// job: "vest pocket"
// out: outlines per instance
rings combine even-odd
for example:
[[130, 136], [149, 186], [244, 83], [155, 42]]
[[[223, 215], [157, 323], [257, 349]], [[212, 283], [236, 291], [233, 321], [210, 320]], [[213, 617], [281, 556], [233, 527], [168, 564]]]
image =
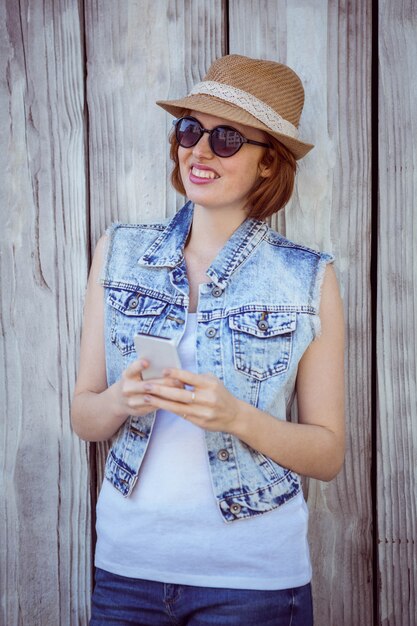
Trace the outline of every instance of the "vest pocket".
[[296, 326], [296, 312], [269, 312], [265, 310], [251, 311], [238, 312], [229, 316], [229, 326], [232, 336], [234, 365], [237, 370], [248, 376], [261, 381], [286, 371], [290, 362], [293, 337]]
[[167, 305], [165, 302], [148, 296], [136, 291], [131, 291], [119, 289], [109, 289], [106, 303], [111, 307], [112, 314], [111, 321], [111, 339], [120, 351], [122, 355], [127, 355], [135, 350], [134, 342], [133, 338], [136, 333], [143, 333], [150, 334], [163, 312]]

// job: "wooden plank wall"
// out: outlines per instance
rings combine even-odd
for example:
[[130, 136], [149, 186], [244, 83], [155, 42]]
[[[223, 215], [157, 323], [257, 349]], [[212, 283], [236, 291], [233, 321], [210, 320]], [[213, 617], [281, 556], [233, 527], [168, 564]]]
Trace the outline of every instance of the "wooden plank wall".
[[[174, 3], [163, 0], [142, 1], [139, 5], [121, 0], [110, 7], [106, 0], [86, 3], [87, 99], [90, 116], [90, 140], [89, 144], [91, 219], [91, 247], [95, 246], [96, 241], [112, 221], [134, 221], [165, 217], [173, 214], [184, 203], [168, 182], [170, 170], [167, 138], [173, 119], [155, 104], [156, 100], [178, 97], [189, 90], [215, 58], [225, 53], [225, 23], [223, 2], [215, 0], [208, 3], [204, 0], [178, 0]], [[108, 446], [100, 443], [97, 447], [97, 490], [100, 486]]]
[[[371, 419], [370, 400], [370, 292], [367, 286], [369, 273], [371, 226], [370, 187], [370, 74], [371, 17], [367, 3], [353, 3], [348, 11], [338, 3], [309, 1], [280, 3], [231, 0], [230, 51], [280, 60], [296, 70], [306, 87], [306, 100], [300, 132], [317, 146], [301, 163], [294, 200], [285, 212], [285, 228], [288, 238], [334, 252], [345, 305], [348, 335], [346, 360], [347, 380], [348, 449], [344, 472], [331, 484], [309, 481], [310, 541], [314, 571], [315, 620], [319, 624], [370, 624], [372, 620], [372, 553], [370, 478]], [[358, 455], [358, 448], [365, 453]]]
[[87, 273], [87, 204], [82, 34], [78, 3], [59, 0], [52, 2], [22, 2], [0, 2], [1, 56], [1, 213], [1, 416], [1, 452], [0, 559], [2, 592], [0, 623], [5, 626], [48, 625], [86, 623], [88, 608], [91, 566], [88, 460], [86, 446], [73, 436], [70, 429], [69, 405], [75, 378], [83, 298]]
[[377, 408], [377, 464], [378, 468], [377, 497], [378, 548], [381, 625], [400, 624], [417, 624], [417, 554], [416, 549], [417, 509], [417, 323], [417, 223], [416, 214], [417, 182], [417, 87], [416, 70], [417, 48], [417, 4], [411, 0], [394, 3], [384, 0], [380, 2], [379, 23], [380, 42], [379, 121], [379, 211], [378, 244], [377, 363], [378, 401]]
[[[416, 80], [412, 78], [417, 50], [417, 13], [413, 0], [379, 1], [380, 63], [379, 102], [379, 220], [371, 217], [371, 164], [375, 173], [378, 164], [371, 157], [371, 121], [377, 106], [371, 99], [371, 3], [357, 0], [114, 0], [0, 0], [0, 131], [1, 210], [0, 360], [1, 366], [0, 481], [0, 626], [85, 626], [88, 621], [92, 558], [91, 513], [101, 475], [106, 446], [89, 449], [69, 432], [69, 403], [75, 379], [84, 289], [91, 253], [99, 236], [113, 220], [134, 221], [173, 214], [182, 201], [170, 188], [167, 137], [172, 119], [155, 105], [154, 100], [179, 96], [201, 78], [212, 61], [227, 52], [277, 59], [294, 67], [305, 83], [307, 97], [301, 133], [317, 145], [300, 165], [295, 196], [289, 208], [271, 223], [294, 240], [335, 252], [346, 312], [348, 452], [344, 472], [329, 485], [311, 481], [305, 485], [310, 511], [316, 624], [322, 626], [415, 625], [416, 617], [416, 319], [416, 230], [412, 204], [417, 190], [413, 137], [417, 116]], [[379, 405], [372, 408], [371, 237], [378, 237], [377, 368]], [[377, 481], [371, 486], [372, 437], [377, 435]], [[372, 520], [372, 488], [375, 493], [377, 518]], [[379, 547], [372, 561], [373, 530]]]

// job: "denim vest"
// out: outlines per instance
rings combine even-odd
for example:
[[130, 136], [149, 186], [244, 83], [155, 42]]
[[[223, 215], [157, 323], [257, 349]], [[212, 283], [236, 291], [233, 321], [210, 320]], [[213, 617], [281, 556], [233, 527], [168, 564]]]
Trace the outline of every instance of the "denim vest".
[[[318, 313], [321, 283], [326, 263], [331, 262], [333, 257], [290, 242], [261, 221], [248, 218], [233, 234], [207, 271], [209, 283], [200, 285], [197, 313], [196, 359], [198, 372], [215, 374], [232, 394], [279, 419], [287, 419], [293, 398], [299, 360], [320, 329]], [[119, 379], [123, 370], [136, 358], [133, 337], [138, 332], [173, 338], [177, 345], [183, 334], [189, 305], [188, 286], [183, 250], [192, 223], [193, 205], [188, 202], [169, 222], [148, 224], [115, 224], [109, 230], [108, 252], [102, 278], [105, 291], [105, 337], [107, 378], [109, 386]], [[224, 521], [228, 522], [264, 513], [278, 507], [300, 492], [300, 481], [298, 476], [228, 433], [206, 431], [207, 453], [215, 498]], [[130, 494], [136, 482], [153, 427], [155, 411], [141, 417], [130, 416], [117, 433], [106, 462], [106, 477], [125, 497]]]

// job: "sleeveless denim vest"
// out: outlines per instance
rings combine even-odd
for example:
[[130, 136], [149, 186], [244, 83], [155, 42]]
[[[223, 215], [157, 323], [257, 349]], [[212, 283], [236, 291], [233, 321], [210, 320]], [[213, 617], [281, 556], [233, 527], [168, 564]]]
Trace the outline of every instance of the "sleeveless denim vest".
[[[317, 252], [288, 241], [262, 221], [247, 219], [233, 234], [207, 271], [210, 283], [200, 285], [197, 315], [196, 359], [198, 372], [215, 374], [234, 396], [282, 420], [287, 419], [293, 398], [298, 364], [305, 350], [320, 331], [318, 312], [321, 282], [326, 264], [334, 259], [331, 255]], [[105, 294], [105, 337], [107, 378], [109, 386], [118, 380], [129, 363], [136, 359], [133, 336], [138, 332], [172, 338], [178, 344], [183, 334], [189, 305], [188, 286], [183, 250], [192, 223], [193, 205], [188, 202], [169, 222], [149, 224], [114, 224], [109, 230], [108, 252], [102, 278]], [[299, 477], [228, 433], [206, 431], [207, 454], [215, 499], [224, 521], [229, 522], [267, 512], [287, 502], [301, 490]], [[130, 494], [136, 482], [153, 427], [155, 411], [141, 417], [130, 416], [115, 436], [106, 464], [105, 477], [126, 497]]]

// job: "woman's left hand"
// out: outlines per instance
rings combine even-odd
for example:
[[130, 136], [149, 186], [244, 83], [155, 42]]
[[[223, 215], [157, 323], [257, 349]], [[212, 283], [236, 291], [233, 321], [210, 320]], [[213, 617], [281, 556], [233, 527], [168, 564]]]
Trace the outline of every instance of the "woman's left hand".
[[158, 408], [172, 412], [207, 430], [233, 433], [238, 421], [240, 401], [229, 392], [218, 378], [211, 374], [196, 374], [182, 369], [171, 369], [164, 372], [165, 377], [176, 379], [192, 389], [181, 389], [165, 386], [151, 381], [145, 385], [145, 391], [144, 402]]

